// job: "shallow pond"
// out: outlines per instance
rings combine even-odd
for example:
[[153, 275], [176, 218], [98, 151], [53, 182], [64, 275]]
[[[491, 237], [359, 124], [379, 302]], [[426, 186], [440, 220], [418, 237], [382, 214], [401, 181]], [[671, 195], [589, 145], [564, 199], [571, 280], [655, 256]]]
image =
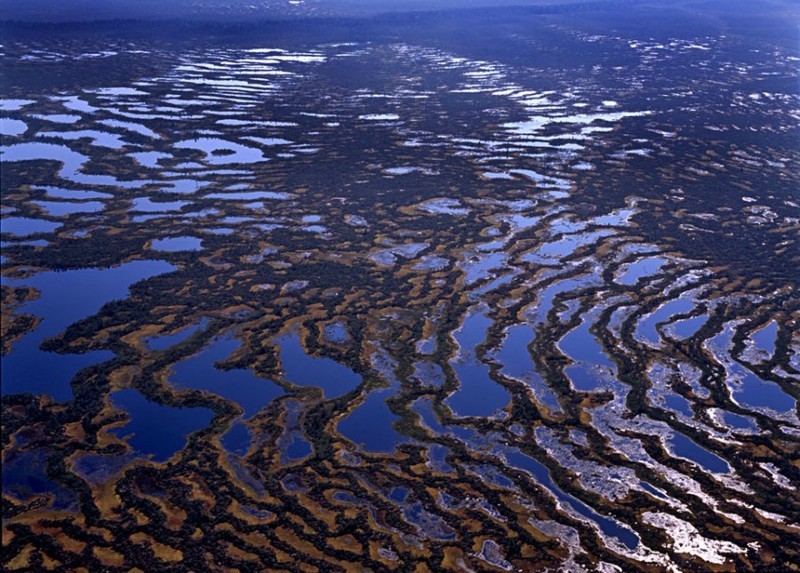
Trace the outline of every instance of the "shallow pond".
[[24, 107], [33, 104], [37, 102], [34, 100], [12, 99], [0, 99], [0, 111], [18, 111]]
[[82, 213], [94, 213], [104, 210], [104, 204], [96, 201], [82, 202], [66, 202], [44, 201], [32, 201], [31, 204], [36, 205], [51, 215], [56, 216], [65, 216]]
[[39, 160], [60, 162], [62, 165], [59, 172], [59, 176], [67, 180], [81, 184], [101, 185], [131, 188], [139, 188], [153, 182], [145, 180], [123, 181], [109, 175], [86, 174], [82, 173], [82, 168], [89, 159], [85, 156], [72, 150], [66, 146], [52, 143], [36, 142], [27, 142], [0, 148], [2, 152], [2, 160], [6, 162], [18, 162]]
[[785, 392], [779, 385], [774, 382], [762, 379], [752, 372], [738, 363], [734, 363], [731, 368], [732, 377], [728, 377], [728, 385], [736, 401], [743, 406], [751, 408], [766, 408], [781, 413], [790, 413], [796, 410], [796, 400]]
[[688, 318], [674, 322], [671, 326], [677, 336], [682, 339], [688, 338], [696, 333], [708, 320], [708, 315], [700, 315]]
[[306, 438], [301, 421], [301, 417], [304, 411], [304, 404], [298, 400], [292, 399], [288, 399], [283, 402], [286, 413], [283, 426], [284, 430], [278, 441], [278, 446], [281, 452], [281, 463], [285, 464], [305, 458], [313, 452], [313, 447]]
[[577, 391], [590, 392], [598, 391], [604, 388], [606, 380], [597, 368], [587, 364], [580, 363], [568, 366], [564, 370], [565, 375], [569, 378], [573, 386]]
[[459, 266], [465, 274], [465, 284], [470, 285], [480, 280], [486, 279], [492, 276], [492, 272], [501, 268], [505, 269], [508, 257], [506, 253], [501, 251], [490, 253], [476, 253], [470, 254], [468, 259], [460, 262]]
[[132, 204], [131, 211], [135, 212], [156, 213], [162, 213], [180, 210], [185, 206], [190, 204], [190, 203], [182, 201], [156, 202], [147, 197], [132, 198]]
[[78, 115], [60, 114], [48, 114], [44, 115], [36, 115], [28, 116], [45, 121], [62, 124], [73, 124], [77, 122], [82, 118]]
[[212, 193], [205, 196], [206, 199], [230, 200], [237, 201], [279, 200], [286, 200], [293, 197], [291, 194], [282, 192], [260, 191], [234, 192], [230, 192]]
[[27, 124], [20, 120], [8, 118], [0, 118], [0, 132], [3, 136], [16, 137], [26, 132], [28, 128]]
[[160, 167], [159, 162], [162, 159], [167, 159], [172, 157], [171, 155], [160, 152], [150, 151], [152, 152], [139, 152], [128, 154], [144, 167], [152, 169], [157, 169]]
[[614, 364], [605, 353], [598, 339], [589, 331], [592, 324], [592, 317], [587, 315], [578, 326], [564, 335], [558, 343], [559, 349], [572, 359], [578, 361], [604, 366], [608, 368], [613, 368]]
[[287, 381], [297, 385], [320, 387], [323, 391], [326, 399], [335, 398], [352, 391], [361, 383], [361, 377], [349, 368], [329, 358], [323, 357], [311, 357], [305, 352], [296, 331], [279, 337], [276, 341], [280, 348], [280, 357]]
[[610, 231], [604, 230], [588, 233], [582, 233], [564, 236], [558, 240], [544, 244], [536, 252], [539, 256], [547, 258], [564, 258], [570, 256], [579, 248], [594, 243], [602, 238], [614, 234]]
[[0, 232], [22, 237], [28, 236], [40, 233], [50, 233], [61, 227], [61, 223], [39, 219], [35, 219], [24, 217], [8, 217], [0, 220]]
[[222, 337], [213, 341], [197, 354], [174, 365], [172, 374], [169, 379], [172, 384], [179, 388], [189, 388], [211, 392], [236, 403], [244, 410], [245, 418], [255, 414], [277, 397], [283, 394], [283, 390], [271, 381], [257, 376], [249, 369], [220, 370], [215, 367], [215, 363], [226, 359], [241, 346], [241, 342], [233, 338]]
[[517, 450], [508, 448], [504, 453], [507, 460], [511, 465], [532, 474], [536, 481], [551, 491], [556, 498], [562, 503], [567, 504], [580, 514], [597, 524], [604, 533], [619, 540], [630, 549], [636, 549], [639, 544], [639, 538], [635, 533], [615, 520], [601, 515], [584, 503], [570, 494], [566, 493], [553, 482], [548, 468], [533, 458]]
[[641, 319], [637, 326], [635, 336], [638, 340], [647, 342], [653, 345], [658, 345], [660, 340], [660, 336], [655, 326], [660, 323], [666, 322], [674, 315], [690, 312], [694, 307], [695, 302], [688, 298], [677, 298], [669, 301], [663, 304], [655, 311]]
[[239, 421], [233, 424], [229, 430], [222, 435], [221, 442], [224, 448], [229, 452], [240, 456], [246, 454], [251, 442], [251, 433], [248, 427]]
[[394, 394], [397, 389], [393, 387], [376, 390], [370, 393], [362, 404], [354, 410], [338, 424], [338, 431], [346, 438], [361, 446], [365, 450], [376, 453], [393, 453], [398, 445], [408, 441], [406, 437], [400, 434], [394, 429], [393, 422], [399, 419], [388, 407], [386, 400]]
[[151, 249], [153, 250], [167, 252], [192, 251], [197, 251], [202, 250], [202, 239], [200, 238], [188, 236], [184, 236], [180, 237], [171, 237], [152, 240]]
[[133, 261], [120, 266], [106, 269], [87, 269], [45, 272], [23, 279], [3, 279], [3, 283], [12, 286], [31, 286], [41, 292], [40, 297], [23, 305], [18, 312], [32, 314], [43, 319], [37, 328], [14, 343], [11, 352], [0, 361], [2, 365], [2, 394], [28, 392], [51, 395], [55, 399], [61, 401], [71, 399], [72, 393], [69, 383], [73, 376], [81, 369], [112, 358], [114, 354], [108, 351], [98, 351], [81, 354], [61, 354], [41, 351], [39, 347], [45, 339], [58, 335], [75, 321], [94, 315], [108, 301], [127, 298], [129, 286], [146, 278], [172, 271], [176, 268], [163, 261]]
[[342, 322], [336, 322], [325, 325], [324, 330], [324, 337], [326, 341], [336, 344], [347, 344], [352, 340], [346, 323]]
[[681, 433], [675, 432], [669, 440], [672, 449], [675, 455], [688, 459], [700, 465], [707, 470], [714, 473], [726, 473], [730, 472], [730, 467], [727, 462], [696, 443]]
[[461, 385], [444, 401], [456, 414], [460, 416], [488, 416], [507, 405], [510, 399], [508, 391], [502, 386], [490, 378], [488, 365], [479, 361], [475, 355], [475, 348], [485, 340], [487, 331], [492, 322], [481, 310], [465, 318], [461, 327], [454, 333], [454, 337], [460, 348], [458, 357], [450, 362]]
[[756, 331], [750, 336], [757, 348], [758, 348], [771, 356], [775, 351], [777, 336], [778, 329], [776, 321], [771, 321], [770, 323]]
[[205, 154], [204, 162], [210, 165], [225, 165], [234, 164], [253, 163], [267, 160], [260, 149], [249, 147], [236, 143], [216, 138], [207, 137], [190, 140], [179, 141], [173, 145], [178, 149], [193, 149], [203, 151]]
[[560, 411], [560, 405], [552, 391], [544, 382], [541, 377], [536, 371], [528, 346], [534, 339], [534, 332], [532, 327], [528, 325], [516, 325], [509, 328], [505, 339], [499, 350], [494, 356], [502, 365], [501, 373], [512, 378], [523, 381], [528, 384], [539, 402], [545, 405], [552, 411]]
[[424, 386], [433, 387], [439, 387], [445, 382], [445, 375], [440, 365], [432, 362], [422, 361], [424, 362], [415, 362], [412, 377], [414, 379]]
[[91, 140], [93, 146], [102, 147], [113, 149], [120, 149], [130, 144], [123, 140], [120, 135], [96, 130], [80, 130], [78, 131], [63, 132], [59, 131], [41, 132], [37, 133], [37, 137], [48, 138], [52, 138], [70, 141], [85, 139]]
[[618, 282], [621, 284], [630, 286], [636, 284], [641, 278], [653, 275], [659, 272], [662, 267], [668, 263], [666, 259], [659, 257], [650, 257], [641, 259], [628, 265], [624, 273], [619, 277]]
[[187, 441], [187, 435], [208, 426], [214, 416], [211, 409], [199, 407], [178, 408], [166, 406], [149, 401], [138, 391], [131, 389], [124, 389], [110, 394], [110, 399], [114, 406], [126, 412], [130, 419], [125, 425], [110, 431], [119, 438], [125, 438], [133, 449], [157, 462], [164, 462], [184, 447]]
[[38, 187], [38, 188], [46, 191], [48, 197], [59, 199], [78, 200], [101, 199], [109, 199], [113, 198], [113, 195], [106, 193], [80, 189], [82, 190], [65, 189], [57, 187], [48, 186]]

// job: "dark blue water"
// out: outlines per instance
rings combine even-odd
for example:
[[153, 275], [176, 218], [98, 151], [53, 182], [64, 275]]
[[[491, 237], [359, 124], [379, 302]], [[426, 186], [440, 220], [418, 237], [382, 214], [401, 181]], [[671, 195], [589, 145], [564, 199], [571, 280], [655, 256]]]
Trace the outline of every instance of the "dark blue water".
[[313, 449], [310, 443], [306, 440], [298, 435], [294, 435], [291, 442], [286, 449], [285, 454], [285, 459], [293, 461], [303, 459], [312, 453]]
[[408, 497], [409, 491], [407, 488], [399, 487], [393, 487], [389, 494], [388, 498], [392, 501], [396, 503], [403, 503], [406, 499]]
[[752, 334], [752, 338], [757, 347], [771, 355], [774, 353], [778, 330], [776, 322], [772, 321], [766, 326]]
[[23, 217], [8, 217], [0, 220], [0, 232], [22, 237], [24, 237], [38, 233], [50, 233], [61, 227], [61, 223], [38, 219]]
[[733, 428], [743, 430], [756, 430], [757, 426], [754, 419], [749, 417], [726, 411], [723, 411], [722, 416], [724, 422]]
[[151, 247], [154, 250], [168, 252], [191, 251], [197, 251], [202, 250], [202, 238], [187, 236], [181, 237], [171, 237], [152, 240]]
[[555, 412], [560, 411], [560, 406], [556, 397], [551, 390], [544, 382], [536, 371], [528, 346], [534, 340], [534, 329], [529, 325], [516, 325], [509, 328], [505, 339], [495, 357], [502, 365], [501, 372], [507, 376], [527, 383], [532, 389], [537, 400]]
[[125, 411], [130, 416], [130, 421], [122, 427], [111, 431], [119, 437], [123, 438], [130, 435], [127, 441], [135, 451], [136, 450], [158, 462], [166, 461], [185, 446], [188, 435], [207, 426], [214, 416], [211, 409], [199, 407], [180, 408], [164, 406], [148, 400], [136, 390], [124, 389], [111, 394], [110, 398], [115, 407]]
[[625, 285], [633, 285], [640, 279], [646, 276], [654, 275], [667, 263], [666, 259], [659, 257], [649, 257], [636, 261], [628, 266], [624, 274], [620, 277], [619, 282]]
[[95, 314], [106, 302], [127, 297], [129, 286], [146, 278], [174, 270], [174, 266], [162, 261], [134, 261], [117, 267], [102, 269], [87, 269], [44, 272], [25, 279], [3, 279], [3, 283], [12, 286], [32, 286], [42, 294], [39, 298], [23, 305], [18, 312], [32, 314], [43, 318], [38, 327], [14, 343], [10, 354], [2, 359], [2, 394], [29, 392], [50, 395], [57, 401], [69, 400], [73, 397], [69, 382], [79, 370], [113, 358], [113, 353], [106, 351], [98, 351], [81, 354], [59, 354], [41, 351], [39, 347], [44, 340], [62, 333], [72, 323]]
[[689, 318], [678, 321], [673, 324], [673, 327], [678, 337], [684, 339], [689, 337], [696, 333], [708, 320], [708, 315], [700, 315], [698, 316]]
[[488, 416], [507, 405], [510, 399], [508, 391], [489, 377], [489, 366], [479, 361], [475, 355], [475, 347], [485, 340], [487, 330], [492, 323], [481, 311], [465, 318], [462, 327], [453, 335], [461, 348], [460, 356], [451, 362], [460, 383], [459, 388], [445, 400], [446, 404], [459, 416]]
[[507, 405], [510, 399], [508, 391], [490, 378], [488, 365], [475, 361], [463, 363], [454, 363], [453, 367], [461, 386], [444, 401], [453, 411], [457, 416], [489, 416]]
[[558, 344], [559, 348], [568, 356], [574, 360], [613, 368], [614, 364], [605, 354], [600, 343], [589, 330], [591, 323], [588, 317], [575, 328], [562, 337]]
[[674, 411], [679, 412], [689, 417], [693, 417], [693, 411], [690, 402], [682, 396], [675, 394], [669, 394], [664, 397], [664, 403], [666, 407]]
[[603, 516], [573, 496], [564, 492], [552, 481], [548, 468], [536, 460], [524, 454], [518, 450], [509, 448], [504, 453], [509, 463], [518, 468], [532, 474], [538, 482], [551, 491], [559, 501], [569, 503], [577, 512], [598, 524], [601, 530], [607, 535], [614, 537], [620, 541], [627, 547], [632, 550], [639, 546], [639, 538], [635, 533], [612, 519]]
[[394, 429], [393, 422], [400, 418], [387, 407], [386, 400], [394, 393], [394, 389], [383, 389], [371, 392], [364, 402], [338, 424], [338, 430], [343, 436], [357, 444], [361, 445], [365, 450], [377, 453], [393, 453], [398, 445], [409, 440]]
[[95, 213], [103, 210], [105, 206], [104, 203], [95, 201], [81, 202], [68, 202], [46, 201], [32, 201], [31, 203], [43, 209], [52, 215], [57, 216], [66, 216], [78, 213]]
[[221, 442], [224, 448], [229, 452], [239, 455], [243, 455], [247, 453], [251, 440], [250, 429], [240, 422], [236, 422], [232, 426], [221, 438]]
[[516, 379], [523, 380], [531, 373], [535, 370], [528, 346], [534, 340], [534, 332], [532, 327], [528, 325], [516, 325], [509, 328], [505, 340], [496, 355], [497, 360], [502, 364], [501, 372], [506, 375]]
[[272, 381], [256, 376], [251, 370], [239, 369], [223, 371], [215, 368], [214, 363], [227, 359], [241, 344], [237, 339], [224, 337], [215, 340], [199, 353], [175, 365], [170, 380], [176, 387], [190, 388], [208, 391], [235, 402], [243, 408], [245, 417], [249, 417], [255, 414], [277, 397], [283, 394], [283, 390]]
[[293, 384], [304, 386], [314, 386], [322, 388], [324, 395], [327, 399], [339, 397], [351, 391], [361, 384], [361, 377], [349, 368], [331, 359], [324, 357], [320, 358], [312, 357], [306, 354], [300, 342], [297, 332], [279, 337], [276, 341], [280, 347], [281, 364], [286, 374], [286, 379]]
[[763, 380], [746, 368], [734, 362], [733, 370], [737, 376], [741, 378], [740, 384], [734, 386], [735, 399], [742, 405], [753, 408], [769, 408], [779, 412], [793, 412], [796, 406], [796, 402], [794, 398], [784, 392], [776, 383]]
[[599, 372], [597, 366], [614, 371], [615, 367], [613, 362], [608, 358], [599, 342], [589, 330], [592, 323], [588, 315], [577, 327], [570, 331], [559, 341], [558, 345], [562, 352], [579, 363], [568, 366], [564, 371], [571, 381], [576, 390], [583, 391], [597, 391], [604, 381]]
[[433, 409], [432, 400], [431, 398], [420, 398], [415, 400], [410, 409], [419, 415], [423, 424], [432, 430], [434, 434], [441, 434], [446, 433], [447, 430], [440, 423]]
[[650, 315], [644, 318], [639, 324], [636, 332], [647, 341], [653, 344], [657, 344], [660, 338], [656, 328], [657, 324], [668, 321], [671, 316], [688, 312], [694, 308], [694, 302], [689, 299], [682, 298], [671, 300], [663, 305]]
[[482, 311], [470, 315], [465, 318], [459, 330], [455, 332], [454, 336], [460, 347], [466, 352], [470, 352], [474, 353], [476, 347], [486, 340], [486, 333], [493, 321]]
[[679, 432], [675, 432], [670, 440], [669, 440], [676, 455], [692, 460], [703, 467], [710, 472], [719, 473], [726, 473], [730, 471], [730, 468], [726, 461], [710, 452]]
[[433, 403], [431, 398], [419, 398], [412, 404], [411, 409], [420, 416], [423, 424], [432, 430], [432, 434], [438, 434], [447, 435], [462, 441], [472, 449], [489, 448], [493, 446], [494, 442], [473, 428], [455, 425], [446, 427], [440, 423], [433, 409]]
[[576, 291], [582, 288], [592, 285], [598, 281], [597, 277], [591, 275], [589, 276], [584, 276], [557, 281], [551, 284], [537, 295], [537, 306], [535, 316], [535, 322], [540, 323], [544, 322], [553, 304], [553, 300], [557, 294], [572, 291]]
[[643, 489], [655, 496], [659, 498], [664, 500], [669, 499], [668, 497], [654, 487], [648, 483], [640, 480], [639, 484]]

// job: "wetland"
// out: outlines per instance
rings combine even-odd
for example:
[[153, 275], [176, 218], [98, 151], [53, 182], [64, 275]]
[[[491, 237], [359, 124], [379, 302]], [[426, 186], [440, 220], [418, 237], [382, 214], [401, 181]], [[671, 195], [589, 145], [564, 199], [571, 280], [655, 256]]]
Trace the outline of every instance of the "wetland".
[[567, 3], [545, 9], [520, 7], [235, 23], [91, 23], [75, 26], [3, 22], [0, 151], [2, 270], [2, 567], [10, 571], [698, 571], [789, 570], [800, 561], [800, 272], [800, 73], [795, 6], [781, 1], [729, 13], [717, 2], [690, 9], [627, 2]]

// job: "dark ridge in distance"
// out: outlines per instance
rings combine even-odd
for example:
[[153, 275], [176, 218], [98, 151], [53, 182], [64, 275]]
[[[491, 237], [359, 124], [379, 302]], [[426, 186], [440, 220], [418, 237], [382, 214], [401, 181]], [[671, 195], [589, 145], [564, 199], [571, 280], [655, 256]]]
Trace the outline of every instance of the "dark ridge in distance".
[[285, 34], [290, 39], [295, 30], [317, 34], [322, 41], [327, 33], [333, 35], [331, 40], [340, 38], [342, 31], [346, 32], [348, 41], [362, 41], [372, 39], [382, 31], [391, 32], [397, 28], [405, 28], [422, 24], [440, 24], [487, 23], [497, 20], [507, 21], [511, 18], [524, 18], [593, 12], [618, 12], [620, 8], [636, 5], [638, 0], [588, 0], [590, 1], [541, 5], [456, 8], [428, 10], [385, 12], [374, 14], [323, 16], [268, 17], [246, 20], [234, 19], [203, 19], [174, 17], [157, 21], [145, 18], [119, 18], [69, 21], [41, 21], [17, 19], [0, 20], [0, 28], [6, 41], [44, 34], [64, 36], [119, 34], [141, 38], [179, 38], [187, 35], [236, 37], [250, 33], [269, 33], [273, 39]]
[[211, 6], [201, 4], [195, 0], [174, 1], [102, 2], [95, 0], [85, 0], [57, 6], [49, 0], [27, 0], [21, 3], [10, 0], [0, 0], [0, 11], [5, 21], [68, 23], [114, 20], [139, 20], [154, 21], [181, 20], [199, 22], [251, 22], [261, 20], [290, 20], [344, 18], [367, 18], [392, 14], [417, 13], [438, 13], [460, 11], [483, 11], [517, 9], [542, 13], [560, 12], [573, 8], [579, 10], [594, 6], [625, 3], [632, 0], [473, 0], [469, 2], [450, 0], [427, 1], [415, 0], [397, 0], [366, 2], [357, 2], [342, 0], [320, 4], [316, 1], [294, 5], [276, 0], [218, 2]]

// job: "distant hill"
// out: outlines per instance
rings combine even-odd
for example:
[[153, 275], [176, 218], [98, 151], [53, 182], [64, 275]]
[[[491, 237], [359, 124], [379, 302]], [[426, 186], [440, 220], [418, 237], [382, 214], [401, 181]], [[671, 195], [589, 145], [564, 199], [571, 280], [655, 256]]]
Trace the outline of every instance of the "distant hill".
[[175, 19], [240, 21], [258, 19], [358, 16], [374, 15], [389, 12], [423, 11], [512, 6], [545, 6], [598, 3], [605, 0], [132, 0], [71, 0], [67, 2], [52, 0], [0, 0], [0, 19], [5, 20], [44, 22], [75, 22], [122, 19], [167, 20]]

